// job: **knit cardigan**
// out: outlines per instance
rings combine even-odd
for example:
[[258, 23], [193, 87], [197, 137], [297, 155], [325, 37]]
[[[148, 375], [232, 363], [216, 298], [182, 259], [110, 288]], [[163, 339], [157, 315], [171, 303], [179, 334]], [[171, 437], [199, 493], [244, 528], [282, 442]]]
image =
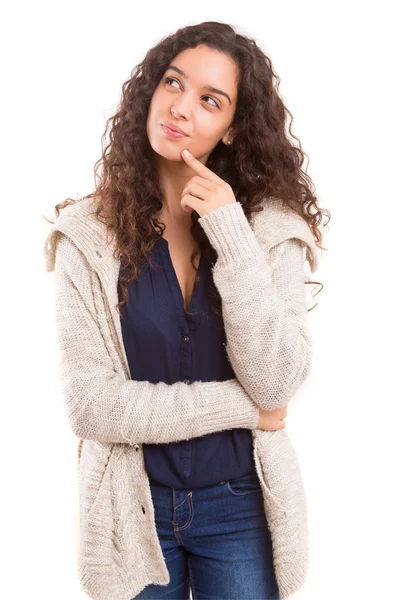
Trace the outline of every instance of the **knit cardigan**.
[[239, 202], [217, 207], [198, 220], [217, 253], [212, 276], [221, 296], [227, 353], [237, 377], [231, 380], [167, 384], [132, 380], [124, 347], [119, 316], [115, 308], [118, 301], [117, 284], [121, 260], [114, 257], [115, 239], [95, 215], [92, 198], [86, 198], [63, 209], [46, 237], [44, 251], [46, 270], [55, 272], [55, 316], [60, 355], [60, 378], [62, 395], [72, 432], [78, 439], [78, 470], [80, 529], [78, 571], [80, 584], [93, 600], [131, 600], [148, 584], [168, 585], [170, 578], [157, 534], [150, 485], [143, 458], [142, 444], [175, 442], [233, 428], [247, 428], [252, 431], [254, 460], [263, 495], [265, 514], [272, 541], [274, 567], [281, 599], [287, 598], [303, 585], [308, 571], [308, 534], [306, 497], [297, 457], [286, 430], [266, 431], [258, 429], [259, 407], [270, 411], [288, 403], [311, 371], [312, 344], [309, 334], [305, 284], [305, 260], [314, 273], [319, 266], [319, 253], [313, 235], [305, 220], [277, 198], [268, 197], [263, 204], [263, 209], [248, 221]]

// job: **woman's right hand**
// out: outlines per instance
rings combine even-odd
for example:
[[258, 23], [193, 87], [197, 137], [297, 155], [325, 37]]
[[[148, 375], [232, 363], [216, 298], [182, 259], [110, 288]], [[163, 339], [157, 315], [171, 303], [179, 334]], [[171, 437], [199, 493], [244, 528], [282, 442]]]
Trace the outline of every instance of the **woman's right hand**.
[[286, 424], [284, 419], [287, 415], [287, 404], [274, 410], [268, 411], [264, 410], [259, 407], [259, 422], [258, 420], [257, 428], [264, 430], [269, 431], [281, 430], [285, 428]]

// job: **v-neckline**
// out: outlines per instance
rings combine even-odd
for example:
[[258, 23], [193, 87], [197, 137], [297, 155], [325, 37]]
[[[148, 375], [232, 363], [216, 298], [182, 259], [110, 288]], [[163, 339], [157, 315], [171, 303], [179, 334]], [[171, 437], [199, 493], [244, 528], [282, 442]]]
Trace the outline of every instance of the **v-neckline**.
[[[170, 255], [168, 250], [169, 261], [172, 267], [173, 274], [175, 281], [180, 293], [181, 303], [181, 307], [183, 307], [186, 316], [186, 312], [190, 312], [191, 307], [194, 300], [194, 289], [196, 281], [196, 274], [195, 279], [192, 287], [189, 301], [189, 305], [186, 310], [185, 301], [179, 281], [176, 272], [173, 262]], [[201, 253], [198, 266], [198, 271], [200, 275], [203, 257]]]
[[[174, 285], [179, 292], [180, 304], [180, 310], [183, 309], [185, 316], [187, 311], [189, 313], [195, 298], [194, 289], [196, 280], [194, 281], [191, 292], [188, 309], [185, 308], [185, 301], [179, 281], [172, 259], [170, 254], [168, 241], [160, 235], [160, 240], [164, 245], [166, 251], [165, 253], [167, 257], [169, 266], [174, 280]], [[201, 271], [204, 257], [201, 252], [198, 267], [199, 274]]]

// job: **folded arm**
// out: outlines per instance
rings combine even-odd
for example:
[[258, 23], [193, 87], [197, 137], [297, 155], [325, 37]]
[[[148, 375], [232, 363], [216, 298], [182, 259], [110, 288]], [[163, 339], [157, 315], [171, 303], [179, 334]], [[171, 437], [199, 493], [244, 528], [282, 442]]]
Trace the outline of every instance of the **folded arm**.
[[57, 244], [55, 268], [56, 289], [55, 293], [56, 325], [61, 359], [60, 366], [61, 386], [69, 420], [73, 433], [81, 439], [91, 439], [106, 443], [167, 443], [189, 439], [214, 432], [235, 428], [253, 429], [257, 427], [259, 410], [237, 379], [207, 382], [196, 381], [189, 385], [179, 382], [172, 385], [161, 382], [156, 384], [128, 379], [115, 370], [112, 358], [106, 347], [97, 319], [96, 304], [92, 297], [97, 294], [102, 297], [98, 276], [89, 266], [84, 256], [68, 236], [61, 235]]

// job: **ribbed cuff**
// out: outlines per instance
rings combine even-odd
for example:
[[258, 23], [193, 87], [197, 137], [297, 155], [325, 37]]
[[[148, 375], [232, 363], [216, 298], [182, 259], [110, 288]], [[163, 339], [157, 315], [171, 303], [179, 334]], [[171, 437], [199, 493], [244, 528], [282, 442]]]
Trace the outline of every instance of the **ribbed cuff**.
[[261, 247], [247, 219], [240, 202], [234, 202], [214, 209], [205, 215], [199, 218], [199, 222], [206, 234], [210, 242], [217, 252], [220, 263], [229, 264], [244, 261], [257, 255], [264, 252]]
[[[217, 422], [222, 430], [241, 428], [250, 429], [256, 429], [259, 421], [259, 409], [255, 402], [248, 395], [237, 379], [233, 379], [222, 382], [217, 381], [213, 382], [201, 383], [199, 385], [203, 386], [201, 392], [197, 395], [196, 402], [197, 407], [201, 406], [201, 425], [202, 435], [209, 433], [215, 432], [215, 423]], [[194, 382], [190, 385], [195, 389], [198, 382]], [[193, 437], [197, 436], [195, 431]]]

